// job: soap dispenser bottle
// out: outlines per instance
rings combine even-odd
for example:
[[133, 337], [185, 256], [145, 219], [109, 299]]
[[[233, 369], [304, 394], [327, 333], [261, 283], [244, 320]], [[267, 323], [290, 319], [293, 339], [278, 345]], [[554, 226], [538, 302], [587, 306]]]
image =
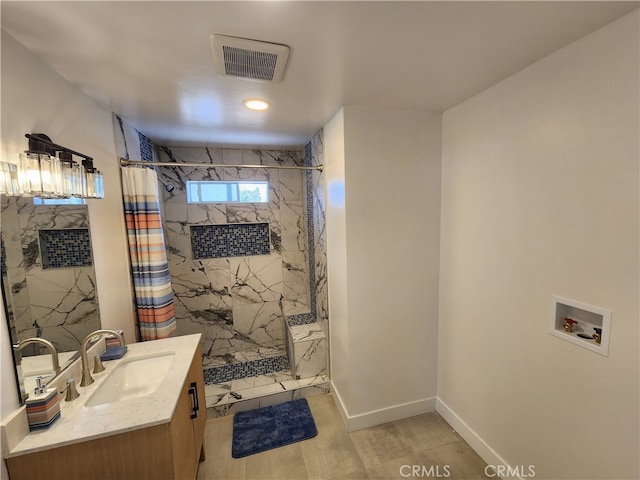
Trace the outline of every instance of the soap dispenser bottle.
[[35, 390], [34, 395], [29, 397], [25, 402], [27, 416], [29, 427], [31, 431], [49, 427], [52, 424], [60, 417], [60, 406], [58, 392], [56, 388], [47, 388], [43, 381], [43, 377], [36, 377], [37, 386]]

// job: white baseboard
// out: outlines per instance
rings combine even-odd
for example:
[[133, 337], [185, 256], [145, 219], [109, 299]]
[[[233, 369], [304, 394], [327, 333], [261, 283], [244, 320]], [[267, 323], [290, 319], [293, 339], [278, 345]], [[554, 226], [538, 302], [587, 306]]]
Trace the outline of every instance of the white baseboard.
[[436, 397], [432, 397], [402, 404], [357, 415], [349, 415], [345, 407], [339, 392], [335, 385], [331, 382], [331, 391], [340, 414], [349, 432], [354, 431], [409, 417], [429, 412], [436, 411]]
[[330, 381], [330, 386], [331, 394], [334, 400], [334, 402], [345, 425], [348, 426], [348, 416], [342, 400], [338, 391], [338, 390], [333, 382], [334, 381]]
[[[501, 457], [468, 425], [446, 404], [438, 397], [437, 399], [436, 410], [447, 422], [450, 426], [454, 428], [457, 432], [488, 465], [509, 467], [506, 461]], [[511, 476], [501, 477], [497, 476], [494, 478], [513, 479], [518, 479], [523, 480], [518, 476]], [[502, 469], [509, 472], [516, 471], [510, 468], [504, 468]]]

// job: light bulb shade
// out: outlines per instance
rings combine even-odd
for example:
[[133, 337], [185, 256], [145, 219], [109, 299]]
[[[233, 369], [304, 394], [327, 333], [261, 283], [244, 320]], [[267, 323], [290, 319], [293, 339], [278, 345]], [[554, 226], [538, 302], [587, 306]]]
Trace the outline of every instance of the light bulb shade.
[[59, 196], [63, 198], [68, 198], [73, 197], [75, 193], [74, 178], [74, 166], [75, 162], [73, 162], [71, 153], [59, 151], [56, 154], [60, 164], [60, 192]]
[[63, 155], [59, 157], [63, 159], [61, 163], [62, 167], [63, 189], [65, 197], [70, 197], [83, 198], [83, 182], [84, 170], [82, 166], [73, 161], [69, 158]]
[[92, 159], [86, 159], [82, 162], [84, 167], [86, 180], [85, 187], [85, 194], [86, 198], [104, 198], [104, 194], [102, 174], [94, 167]]
[[96, 186], [95, 191], [96, 189], [96, 194], [95, 198], [100, 198], [100, 199], [104, 198], [104, 188], [103, 177], [102, 172], [101, 172], [97, 170], [95, 172]]
[[19, 174], [20, 186], [23, 193], [29, 195], [36, 195], [42, 193], [42, 185], [40, 173], [40, 155], [37, 153], [26, 152], [19, 155], [20, 163], [20, 169]]
[[73, 196], [76, 197], [81, 198], [85, 197], [85, 179], [84, 166], [77, 164], [73, 164], [73, 176], [74, 192]]
[[61, 161], [62, 190], [64, 197], [70, 197], [74, 195], [73, 162], [65, 160], [66, 161]]
[[86, 177], [86, 198], [95, 198], [95, 188], [96, 184], [95, 175], [95, 170], [91, 168], [85, 169]]
[[18, 180], [18, 165], [6, 162], [0, 162], [0, 193], [11, 196], [20, 194], [21, 193]]
[[55, 198], [63, 196], [62, 178], [61, 171], [61, 164], [59, 158], [45, 154], [40, 154], [39, 157], [40, 162], [41, 192], [38, 196], [41, 196], [45, 198]]
[[40, 155], [40, 175], [41, 179], [42, 191], [43, 196], [53, 196], [54, 192], [55, 178], [55, 167], [52, 161], [50, 156], [46, 155]]

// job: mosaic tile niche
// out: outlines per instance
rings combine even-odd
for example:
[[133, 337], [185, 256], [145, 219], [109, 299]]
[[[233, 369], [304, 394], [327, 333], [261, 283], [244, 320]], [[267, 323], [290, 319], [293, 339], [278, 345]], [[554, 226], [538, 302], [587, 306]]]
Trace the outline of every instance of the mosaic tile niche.
[[266, 223], [246, 224], [206, 225], [196, 225], [190, 227], [192, 246], [192, 259], [200, 259], [221, 258], [270, 254], [270, 244], [269, 225]]
[[93, 265], [91, 246], [89, 232], [88, 228], [76, 228], [72, 229], [43, 229], [39, 230], [39, 243], [43, 269], [54, 268], [62, 268], [89, 267]]
[[[203, 333], [204, 367], [228, 364], [239, 351], [265, 351], [265, 358], [273, 357], [274, 351], [285, 350], [285, 315], [310, 312], [306, 206], [304, 174], [298, 170], [282, 170], [223, 168], [159, 167], [158, 172], [163, 198], [163, 218], [167, 243], [167, 253], [174, 292], [178, 334]], [[156, 152], [160, 162], [185, 163], [303, 165], [303, 151], [288, 151], [208, 148], [200, 147], [159, 147]], [[187, 180], [256, 180], [269, 182], [269, 202], [264, 204], [251, 203], [223, 204], [187, 204], [185, 186]], [[194, 230], [196, 234], [195, 241], [202, 240], [204, 232], [217, 242], [217, 247], [203, 241], [193, 256]]]

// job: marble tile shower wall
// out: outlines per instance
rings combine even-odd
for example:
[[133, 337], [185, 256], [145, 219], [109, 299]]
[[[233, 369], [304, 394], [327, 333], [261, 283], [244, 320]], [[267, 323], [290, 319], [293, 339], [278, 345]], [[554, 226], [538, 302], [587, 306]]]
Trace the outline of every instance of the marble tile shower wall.
[[[328, 332], [328, 298], [327, 275], [326, 240], [325, 225], [325, 194], [323, 173], [316, 171], [306, 171], [306, 208], [308, 223], [309, 264], [311, 283], [310, 296], [311, 312], [315, 314], [316, 320], [327, 334]], [[305, 166], [316, 166], [324, 163], [323, 131], [321, 129], [305, 147]]]
[[[88, 214], [86, 205], [35, 206], [31, 198], [9, 197], [2, 195], [2, 235], [6, 256], [6, 272], [11, 294], [7, 297], [13, 317], [13, 326], [19, 338], [40, 336], [52, 341], [59, 351], [77, 350], [86, 335], [100, 327], [100, 323], [95, 276], [92, 265], [88, 232]], [[82, 251], [72, 252], [68, 249], [70, 240], [75, 246], [84, 245]], [[62, 242], [65, 252], [55, 251], [55, 242]], [[51, 257], [47, 260], [42, 257], [43, 252]], [[51, 268], [43, 268], [47, 262]]]
[[[165, 235], [167, 242], [167, 253], [174, 292], [178, 334], [203, 333], [203, 365], [217, 365], [237, 352], [258, 349], [284, 349], [284, 316], [309, 311], [309, 285], [304, 184], [302, 171], [228, 168], [222, 169], [158, 167], [158, 176], [162, 187]], [[193, 259], [190, 232], [193, 226], [233, 224], [238, 223], [268, 223], [270, 235], [270, 251], [268, 255], [247, 256], [211, 259]], [[159, 147], [156, 152], [159, 161], [183, 163], [302, 165], [304, 161], [302, 151], [287, 151], [224, 149], [197, 147]], [[186, 180], [265, 180], [269, 182], [269, 204], [187, 204], [185, 188]]]

